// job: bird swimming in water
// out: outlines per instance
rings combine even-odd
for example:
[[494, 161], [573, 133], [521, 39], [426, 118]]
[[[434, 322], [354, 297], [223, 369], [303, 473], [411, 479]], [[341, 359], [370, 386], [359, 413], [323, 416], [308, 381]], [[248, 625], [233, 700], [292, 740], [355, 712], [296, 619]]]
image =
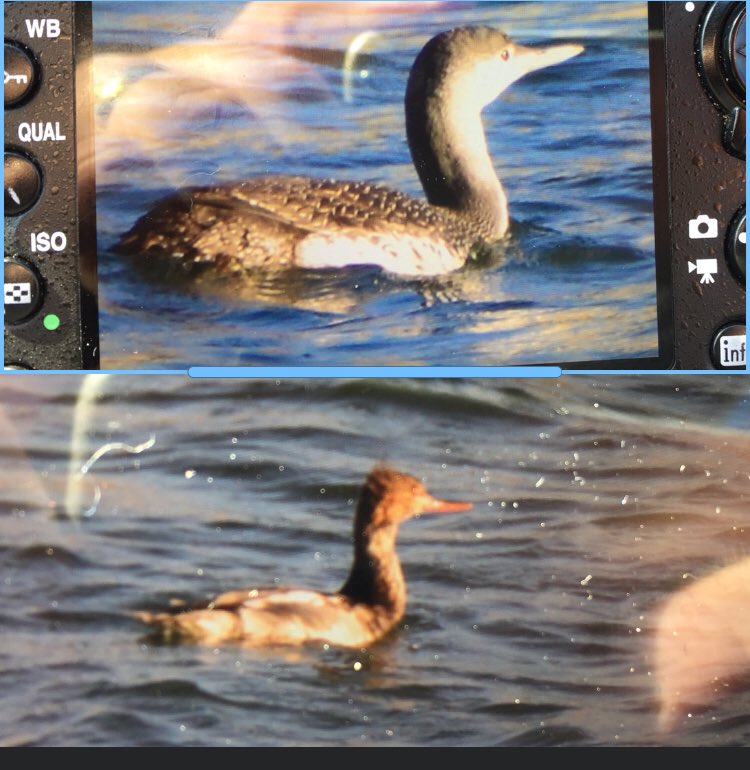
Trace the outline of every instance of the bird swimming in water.
[[395, 549], [399, 525], [405, 520], [425, 514], [460, 512], [472, 507], [471, 503], [441, 500], [430, 495], [424, 485], [414, 477], [385, 467], [377, 467], [366, 477], [356, 509], [354, 523], [354, 558], [348, 578], [337, 593], [324, 593], [313, 590], [288, 588], [255, 588], [230, 591], [219, 596], [202, 609], [182, 611], [175, 614], [138, 612], [135, 617], [160, 628], [166, 638], [182, 638], [210, 644], [237, 641], [255, 646], [298, 645], [311, 642], [324, 643], [347, 648], [364, 648], [386, 635], [402, 618], [406, 608], [407, 590], [400, 562]]
[[263, 271], [338, 268], [351, 265], [376, 265], [390, 273], [406, 276], [433, 276], [460, 269], [467, 260], [506, 236], [509, 226], [507, 198], [488, 151], [480, 112], [523, 75], [567, 60], [583, 51], [581, 45], [571, 44], [532, 48], [516, 44], [505, 33], [488, 26], [458, 27], [434, 36], [420, 51], [411, 69], [405, 95], [406, 133], [411, 156], [427, 198], [426, 202], [390, 188], [369, 182], [325, 180], [294, 176], [265, 176], [225, 185], [185, 188], [157, 202], [119, 241], [114, 250], [137, 258], [146, 271], [191, 278], [207, 271], [235, 278]]

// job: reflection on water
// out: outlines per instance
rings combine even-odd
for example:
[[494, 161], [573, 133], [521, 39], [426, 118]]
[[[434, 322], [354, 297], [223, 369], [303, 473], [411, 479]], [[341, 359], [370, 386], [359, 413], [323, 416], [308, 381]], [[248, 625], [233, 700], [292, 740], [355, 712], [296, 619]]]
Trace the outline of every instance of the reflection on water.
[[[259, 745], [746, 745], [750, 739], [748, 586], [750, 414], [745, 377], [633, 376], [494, 381], [194, 380], [181, 376], [111, 377], [102, 381], [81, 437], [78, 469], [105, 444], [137, 445], [156, 437], [140, 454], [107, 451], [90, 467], [80, 491], [84, 510], [100, 491], [97, 509], [90, 517], [72, 516], [64, 504], [70, 469], [70, 441], [81, 377], [16, 375], [0, 382], [3, 403], [0, 580], [4, 592], [0, 739], [4, 744]], [[166, 608], [171, 600], [202, 601], [227, 588], [265, 584], [336, 590], [345, 579], [351, 556], [351, 512], [362, 478], [374, 463], [383, 460], [413, 473], [445, 497], [473, 501], [472, 512], [410, 521], [399, 533], [399, 549], [409, 590], [407, 614], [392, 637], [362, 652], [312, 648], [279, 653], [233, 646], [153, 645], [130, 613], [139, 608]]]
[[[110, 368], [205, 365], [478, 364], [544, 363], [651, 356], [656, 352], [648, 65], [645, 5], [621, 3], [614, 12], [609, 3], [399, 3], [384, 13], [382, 3], [201, 3], [165, 4], [97, 3], [94, 9], [97, 92], [97, 182], [103, 366]], [[498, 25], [521, 43], [581, 42], [586, 52], [562, 67], [534, 73], [518, 82], [483, 114], [489, 149], [509, 196], [513, 230], [511, 241], [491, 260], [430, 283], [396, 279], [367, 268], [249, 280], [243, 286], [213, 277], [188, 286], [164, 285], [140, 274], [109, 249], [157, 199], [177, 188], [277, 173], [379, 182], [423, 198], [405, 140], [402, 93], [415, 54], [432, 34], [463, 24]]]

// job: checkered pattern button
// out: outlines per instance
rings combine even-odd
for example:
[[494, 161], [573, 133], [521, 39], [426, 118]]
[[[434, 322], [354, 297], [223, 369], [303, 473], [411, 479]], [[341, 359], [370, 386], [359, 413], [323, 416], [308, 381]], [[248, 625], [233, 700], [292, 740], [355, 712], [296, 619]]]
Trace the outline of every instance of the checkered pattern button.
[[12, 325], [21, 323], [32, 317], [37, 311], [41, 303], [41, 282], [34, 268], [20, 260], [12, 259], [4, 259], [4, 300], [5, 322]]

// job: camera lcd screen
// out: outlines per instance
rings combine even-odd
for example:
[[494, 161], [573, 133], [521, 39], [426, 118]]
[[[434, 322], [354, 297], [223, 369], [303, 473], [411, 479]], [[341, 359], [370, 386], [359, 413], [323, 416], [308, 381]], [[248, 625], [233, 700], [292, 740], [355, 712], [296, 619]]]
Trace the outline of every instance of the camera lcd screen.
[[[93, 13], [97, 227], [102, 369], [233, 365], [507, 365], [631, 361], [634, 369], [651, 367], [659, 357], [648, 13], [645, 2], [186, 3], [94, 2]], [[446, 164], [432, 175], [431, 201], [496, 197], [489, 217], [509, 216], [508, 232], [498, 241], [468, 253], [464, 263], [450, 263], [436, 244], [438, 227], [424, 213], [427, 196], [420, 177], [429, 161], [406, 132], [406, 122], [419, 123], [434, 117], [433, 139]], [[432, 37], [459, 28], [491, 27], [508, 35], [508, 49], [498, 48], [489, 66], [484, 55], [488, 34], [457, 41], [458, 51], [439, 55], [423, 79], [435, 79], [427, 107], [421, 89], [407, 85], [414, 60]], [[260, 177], [338, 180], [315, 197], [303, 187], [276, 189], [273, 208], [265, 208], [263, 186], [238, 200], [227, 185]], [[240, 256], [250, 237], [237, 223], [249, 214], [268, 245], [259, 265]], [[191, 192], [177, 214], [158, 212], [160, 201], [185, 188], [205, 188], [201, 201]], [[371, 190], [382, 185], [421, 202], [395, 205], [395, 214]], [[483, 108], [477, 133], [478, 102], [490, 79], [502, 91]], [[486, 171], [487, 156], [507, 201], [500, 200]], [[371, 228], [371, 209], [380, 206], [386, 226]], [[450, 190], [443, 167], [465, 174]], [[354, 189], [365, 211], [348, 210]], [[384, 261], [368, 264], [374, 243]], [[547, 52], [547, 63], [533, 57], [528, 48]]]

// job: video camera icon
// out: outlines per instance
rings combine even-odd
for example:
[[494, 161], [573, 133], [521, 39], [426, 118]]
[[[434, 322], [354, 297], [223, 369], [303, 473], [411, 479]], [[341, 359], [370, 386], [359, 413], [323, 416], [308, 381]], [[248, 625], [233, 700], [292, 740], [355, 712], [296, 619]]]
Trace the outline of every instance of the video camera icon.
[[698, 259], [695, 263], [691, 262], [688, 262], [689, 270], [690, 273], [697, 272], [701, 277], [700, 283], [702, 284], [715, 283], [713, 276], [718, 273], [718, 266], [717, 259], [713, 258], [707, 258], [705, 259]]

